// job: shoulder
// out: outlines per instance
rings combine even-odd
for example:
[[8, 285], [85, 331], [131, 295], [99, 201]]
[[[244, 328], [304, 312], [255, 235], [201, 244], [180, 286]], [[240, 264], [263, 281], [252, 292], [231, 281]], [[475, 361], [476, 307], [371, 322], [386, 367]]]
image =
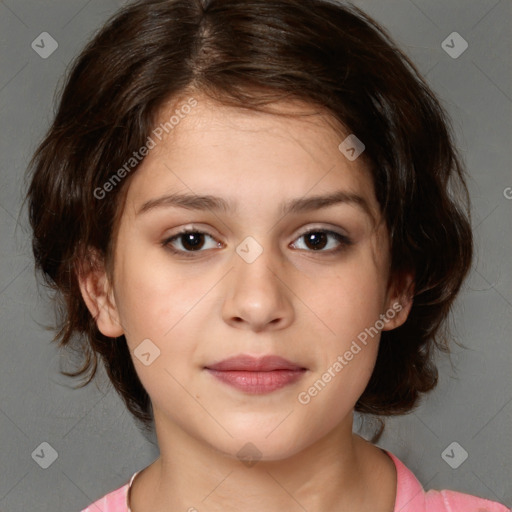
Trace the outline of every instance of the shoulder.
[[426, 493], [426, 501], [427, 505], [426, 512], [435, 512], [439, 511], [454, 512], [510, 512], [510, 508], [496, 502], [484, 499], [467, 494], [448, 490], [438, 491], [431, 490]]
[[425, 492], [422, 486], [413, 473], [393, 454], [384, 450], [391, 458], [395, 464], [397, 472], [397, 490], [395, 506], [395, 512], [510, 512], [511, 509], [499, 503], [480, 498], [467, 494], [446, 490], [439, 491], [433, 490]]
[[109, 493], [93, 503], [80, 512], [95, 512], [99, 511], [104, 512], [130, 512], [127, 498], [131, 482], [137, 473], [136, 473], [131, 477], [130, 481], [121, 487]]

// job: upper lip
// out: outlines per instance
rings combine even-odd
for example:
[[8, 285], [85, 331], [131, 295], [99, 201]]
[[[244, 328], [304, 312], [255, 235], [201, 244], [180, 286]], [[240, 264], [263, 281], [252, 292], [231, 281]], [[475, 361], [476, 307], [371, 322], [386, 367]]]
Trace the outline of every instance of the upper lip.
[[269, 355], [261, 357], [255, 357], [247, 355], [239, 355], [221, 361], [211, 365], [206, 366], [207, 369], [219, 371], [262, 371], [260, 372], [279, 370], [304, 370], [305, 368], [276, 355]]

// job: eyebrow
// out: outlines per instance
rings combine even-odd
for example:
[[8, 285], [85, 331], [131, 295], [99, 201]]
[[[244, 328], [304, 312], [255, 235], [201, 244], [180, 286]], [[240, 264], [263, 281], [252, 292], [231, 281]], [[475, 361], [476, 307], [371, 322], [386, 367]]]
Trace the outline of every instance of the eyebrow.
[[[220, 211], [231, 214], [235, 213], [236, 209], [235, 205], [231, 202], [227, 201], [223, 198], [211, 195], [201, 195], [177, 193], [163, 196], [146, 201], [137, 212], [137, 215], [142, 214], [157, 208], [168, 207], [177, 207], [192, 210], [205, 210]], [[330, 194], [305, 197], [290, 200], [285, 202], [280, 205], [280, 212], [283, 216], [292, 213], [305, 213], [325, 208], [339, 204], [349, 204], [359, 208], [373, 220], [374, 218], [370, 207], [367, 201], [361, 196], [347, 191], [339, 190]]]

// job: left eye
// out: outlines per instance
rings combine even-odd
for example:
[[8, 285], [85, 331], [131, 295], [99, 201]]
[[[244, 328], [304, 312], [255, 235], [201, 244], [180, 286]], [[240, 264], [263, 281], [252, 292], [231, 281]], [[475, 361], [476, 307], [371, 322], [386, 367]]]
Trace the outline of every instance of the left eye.
[[[305, 239], [302, 245], [313, 251], [329, 252], [338, 250], [351, 243], [347, 237], [336, 232], [325, 230], [314, 229], [307, 232], [300, 236], [297, 240]], [[291, 245], [299, 249], [303, 249], [303, 247], [298, 247], [299, 244], [295, 242]]]

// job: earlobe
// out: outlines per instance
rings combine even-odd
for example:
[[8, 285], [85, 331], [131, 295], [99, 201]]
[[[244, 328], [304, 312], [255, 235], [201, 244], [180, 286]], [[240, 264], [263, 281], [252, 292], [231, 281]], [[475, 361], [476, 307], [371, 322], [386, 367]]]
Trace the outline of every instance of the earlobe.
[[386, 314], [388, 321], [383, 329], [384, 330], [392, 330], [404, 324], [407, 319], [413, 305], [414, 293], [414, 275], [409, 273], [404, 276], [401, 280], [401, 284], [398, 290], [389, 297], [388, 304], [388, 308]]
[[99, 331], [104, 335], [108, 337], [117, 337], [122, 335], [124, 331], [121, 325], [119, 315], [108, 278], [105, 269], [103, 268], [90, 269], [77, 273], [82, 296], [91, 314], [95, 320]]

